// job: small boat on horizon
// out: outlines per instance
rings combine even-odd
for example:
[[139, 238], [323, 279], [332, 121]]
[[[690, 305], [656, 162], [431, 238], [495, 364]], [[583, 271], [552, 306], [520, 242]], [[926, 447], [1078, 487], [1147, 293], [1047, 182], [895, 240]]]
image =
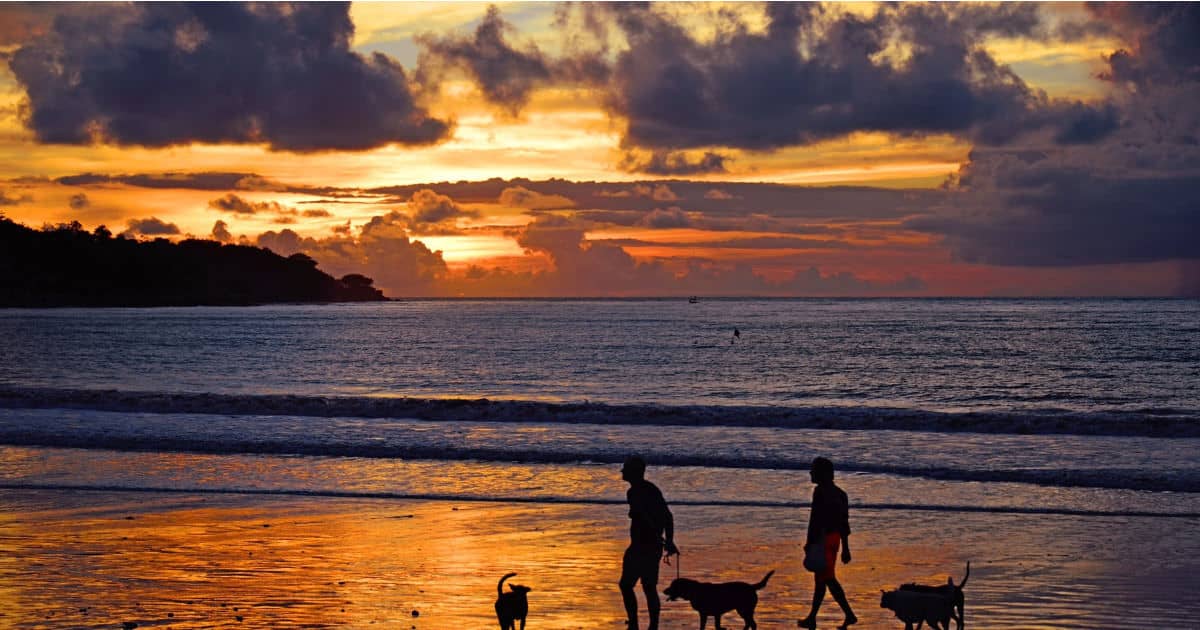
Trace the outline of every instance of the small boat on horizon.
[[690, 304], [694, 304], [698, 302], [698, 297], [693, 295], [689, 297], [688, 301]]

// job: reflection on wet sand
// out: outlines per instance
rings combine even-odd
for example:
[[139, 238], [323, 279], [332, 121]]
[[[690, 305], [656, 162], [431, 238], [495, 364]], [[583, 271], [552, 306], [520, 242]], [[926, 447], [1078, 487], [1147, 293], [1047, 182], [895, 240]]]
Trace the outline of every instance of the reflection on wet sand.
[[[114, 627], [124, 621], [177, 628], [244, 627], [389, 627], [447, 629], [492, 627], [496, 578], [515, 570], [530, 587], [530, 625], [535, 628], [614, 628], [624, 616], [616, 585], [627, 519], [620, 506], [338, 499], [334, 498], [0, 490], [0, 625], [17, 628], [60, 627]], [[974, 628], [1100, 627], [1128, 617], [1141, 625], [1187, 627], [1200, 612], [1189, 586], [1200, 565], [1195, 519], [1117, 518], [860, 510], [855, 516], [855, 560], [838, 571], [864, 628], [901, 627], [888, 611], [878, 608], [879, 591], [907, 581], [940, 582], [972, 560], [972, 577], [966, 593], [968, 625]], [[793, 627], [811, 595], [811, 577], [801, 569], [802, 510], [682, 506], [675, 508], [684, 575], [711, 581], [758, 579], [767, 568], [778, 572], [761, 596], [757, 617], [762, 627]], [[663, 628], [691, 628], [697, 621], [687, 604], [663, 603]], [[1116, 562], [1129, 554], [1149, 560], [1137, 568]], [[821, 613], [822, 627], [832, 627], [839, 619], [835, 610]]]

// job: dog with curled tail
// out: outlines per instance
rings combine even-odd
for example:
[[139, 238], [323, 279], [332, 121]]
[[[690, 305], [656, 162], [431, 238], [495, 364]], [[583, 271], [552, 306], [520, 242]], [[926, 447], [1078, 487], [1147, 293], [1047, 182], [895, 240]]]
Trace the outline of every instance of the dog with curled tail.
[[909, 583], [900, 586], [898, 590], [905, 591], [939, 594], [952, 599], [951, 619], [955, 621], [957, 630], [963, 630], [965, 622], [965, 598], [963, 590], [969, 578], [970, 572], [970, 561], [966, 565], [966, 571], [961, 583], [955, 584], [953, 578], [949, 577], [946, 584], [942, 585], [932, 586]]
[[524, 630], [528, 611], [527, 593], [531, 591], [531, 587], [515, 584], [509, 584], [510, 592], [504, 592], [503, 587], [505, 581], [509, 578], [516, 576], [515, 572], [504, 575], [497, 584], [497, 599], [495, 603], [495, 609], [501, 630], [516, 630], [516, 620], [520, 620], [520, 630]]

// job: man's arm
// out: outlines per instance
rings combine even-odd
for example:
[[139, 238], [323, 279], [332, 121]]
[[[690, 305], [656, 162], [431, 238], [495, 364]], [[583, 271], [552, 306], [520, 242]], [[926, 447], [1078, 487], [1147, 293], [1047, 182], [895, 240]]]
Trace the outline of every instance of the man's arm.
[[674, 555], [679, 553], [679, 549], [675, 546], [673, 538], [674, 534], [673, 516], [664, 499], [662, 500], [662, 510], [665, 539], [665, 550], [667, 555]]

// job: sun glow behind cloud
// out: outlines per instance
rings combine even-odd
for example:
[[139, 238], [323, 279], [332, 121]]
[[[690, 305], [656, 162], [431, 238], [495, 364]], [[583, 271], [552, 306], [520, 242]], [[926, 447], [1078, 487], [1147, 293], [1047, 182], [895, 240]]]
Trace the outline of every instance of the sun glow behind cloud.
[[[354, 55], [381, 53], [398, 63], [429, 116], [453, 125], [451, 133], [431, 144], [388, 144], [369, 150], [272, 151], [269, 145], [185, 141], [163, 148], [147, 148], [134, 143], [81, 145], [41, 143], [28, 124], [31, 101], [7, 64], [0, 64], [0, 128], [1, 210], [8, 217], [35, 225], [80, 219], [88, 229], [103, 223], [120, 230], [129, 220], [153, 217], [179, 227], [181, 235], [210, 236], [217, 220], [250, 242], [262, 232], [287, 230], [306, 239], [351, 238], [376, 218], [411, 212], [406, 199], [422, 186], [448, 195], [438, 183], [504, 179], [532, 194], [557, 195], [550, 184], [543, 190], [525, 181], [609, 182], [607, 199], [595, 191], [570, 198], [567, 207], [501, 204], [504, 184], [485, 195], [453, 199], [476, 214], [409, 235], [438, 253], [452, 276], [473, 264], [519, 272], [547, 269], [551, 260], [585, 269], [611, 253], [610, 264], [627, 263], [612, 247], [640, 262], [669, 261], [677, 273], [693, 260], [730, 265], [749, 264], [781, 277], [810, 265], [893, 281], [908, 271], [962, 292], [970, 284], [948, 269], [965, 269], [971, 252], [954, 244], [991, 241], [972, 230], [987, 212], [966, 210], [958, 223], [934, 221], [928, 215], [953, 209], [961, 199], [916, 204], [881, 218], [847, 200], [850, 215], [823, 219], [823, 227], [841, 229], [834, 245], [803, 242], [785, 230], [809, 227], [786, 219], [812, 210], [789, 201], [749, 201], [721, 190], [721, 183], [860, 186], [933, 191], [953, 176], [977, 176], [991, 159], [1000, 164], [986, 174], [1003, 182], [1011, 161], [1075, 150], [1116, 127], [1128, 133], [1129, 121], [1084, 116], [1072, 130], [1084, 139], [1062, 149], [1050, 129], [1005, 146], [1008, 137], [982, 147], [975, 123], [939, 126], [939, 120], [908, 126], [821, 130], [789, 140], [747, 141], [721, 129], [689, 128], [690, 106], [659, 115], [629, 94], [662, 95], [659, 83], [602, 85], [544, 79], [534, 82], [521, 108], [489, 102], [484, 86], [460, 66], [436, 83], [420, 84], [422, 44], [413, 37], [424, 35], [451, 43], [475, 41], [490, 5], [481, 3], [352, 4]], [[1025, 87], [1051, 98], [1081, 99], [1076, 108], [1102, 107], [1113, 85], [1097, 77], [1110, 68], [1107, 55], [1130, 45], [1116, 29], [1095, 29], [1074, 37], [989, 34], [978, 39], [997, 64], [1008, 64]], [[164, 173], [247, 173], [286, 187], [232, 190], [250, 204], [279, 204], [284, 210], [253, 213], [222, 211], [211, 202], [232, 191], [142, 187], [123, 184], [59, 185], [52, 179], [83, 174], [132, 175]], [[746, 32], [763, 40], [772, 21], [760, 3], [682, 4], [655, 5], [654, 14], [685, 29], [693, 58], [728, 34], [735, 15]], [[497, 14], [507, 26], [502, 41], [514, 56], [536, 49], [548, 61], [571, 51], [571, 40], [556, 25], [555, 4], [500, 3]], [[1088, 8], [1076, 5], [1038, 5], [1043, 33], [1095, 18]], [[633, 187], [656, 179], [712, 182], [709, 192], [650, 198]], [[1034, 292], [1078, 280], [1085, 273], [1029, 273]], [[560, 231], [540, 249], [519, 244], [533, 221]], [[831, 21], [846, 10], [865, 20], [878, 13], [874, 3], [831, 5], [824, 19]], [[606, 61], [613, 64], [633, 41], [610, 23]], [[769, 136], [778, 129], [757, 128], [732, 108], [713, 107], [716, 117]], [[748, 221], [758, 213], [772, 219], [767, 229], [733, 229], [721, 221]], [[892, 42], [875, 56], [908, 59], [914, 52], [908, 43]], [[637, 136], [630, 124], [639, 115], [641, 123], [662, 123], [667, 132]], [[971, 270], [970, 276], [997, 287], [1001, 272]], [[691, 227], [646, 227], [650, 219], [691, 222]], [[676, 146], [649, 146], [665, 136], [685, 151], [673, 155]], [[730, 143], [694, 144], [694, 137], [713, 137]], [[841, 103], [850, 117], [863, 102]], [[647, 45], [646, 55], [673, 54]], [[347, 196], [331, 196], [311, 189], [318, 186]], [[633, 172], [655, 163], [666, 170]], [[0, 43], [9, 55], [21, 44]], [[1000, 219], [989, 227], [1002, 230], [1009, 225]], [[969, 97], [987, 99], [993, 92], [981, 91]], [[583, 242], [569, 241], [581, 229]], [[1149, 273], [1127, 275], [1144, 281]]]

